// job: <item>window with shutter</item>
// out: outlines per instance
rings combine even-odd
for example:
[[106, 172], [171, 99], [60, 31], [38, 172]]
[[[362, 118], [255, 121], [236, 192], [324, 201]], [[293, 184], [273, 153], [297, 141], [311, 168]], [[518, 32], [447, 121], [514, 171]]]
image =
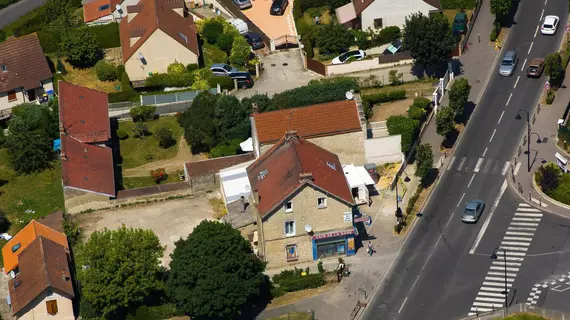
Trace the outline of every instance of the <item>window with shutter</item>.
[[15, 91], [9, 91], [8, 94], [8, 99], [9, 101], [13, 101], [17, 100], [17, 96]]
[[58, 312], [57, 300], [48, 300], [50, 301], [46, 301], [46, 305], [48, 314], [52, 315], [56, 315]]

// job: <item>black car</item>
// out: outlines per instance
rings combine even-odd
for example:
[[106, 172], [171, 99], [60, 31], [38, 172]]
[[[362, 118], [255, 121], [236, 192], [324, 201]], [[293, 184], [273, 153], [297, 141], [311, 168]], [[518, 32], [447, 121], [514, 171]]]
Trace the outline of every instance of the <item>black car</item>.
[[238, 88], [246, 89], [247, 88], [252, 88], [254, 84], [254, 82], [253, 78], [249, 72], [237, 72], [230, 74], [230, 76], [233, 80], [237, 80], [237, 84]]
[[283, 15], [288, 5], [288, 0], [274, 0], [271, 6], [270, 10], [270, 14], [273, 15]]
[[265, 47], [265, 45], [260, 35], [256, 33], [252, 32], [248, 32], [243, 35], [253, 50], [255, 50], [260, 49]]

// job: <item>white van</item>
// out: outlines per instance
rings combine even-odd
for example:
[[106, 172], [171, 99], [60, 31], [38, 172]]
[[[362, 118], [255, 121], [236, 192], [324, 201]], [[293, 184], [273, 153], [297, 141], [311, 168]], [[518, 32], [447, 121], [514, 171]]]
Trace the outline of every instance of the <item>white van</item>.
[[248, 32], [248, 27], [246, 22], [240, 19], [231, 19], [227, 21], [236, 28], [240, 34], [244, 34]]

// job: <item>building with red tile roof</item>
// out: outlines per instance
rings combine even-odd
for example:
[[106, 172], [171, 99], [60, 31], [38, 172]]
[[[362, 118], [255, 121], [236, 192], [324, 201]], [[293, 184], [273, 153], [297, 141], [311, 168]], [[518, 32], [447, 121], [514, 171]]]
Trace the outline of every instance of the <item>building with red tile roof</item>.
[[257, 252], [269, 263], [270, 267], [284, 266], [293, 263], [315, 260], [325, 256], [328, 249], [320, 244], [320, 240], [327, 239], [335, 243], [336, 254], [354, 254], [354, 228], [352, 224], [352, 217], [355, 203], [338, 156], [300, 137], [294, 132], [289, 132], [268, 151], [247, 167], [247, 173], [252, 192], [251, 200], [255, 207], [259, 238]]
[[120, 33], [122, 56], [126, 71], [132, 81], [141, 81], [154, 73], [167, 73], [167, 66], [177, 61], [185, 65], [198, 62], [199, 50], [196, 26], [192, 16], [188, 15], [184, 0], [141, 0], [135, 5], [126, 6], [126, 18], [123, 18], [120, 24]]
[[124, 9], [117, 10], [117, 6], [121, 7], [120, 6], [123, 0], [89, 0], [83, 2], [83, 10], [84, 22], [89, 25], [99, 25], [106, 24], [114, 22], [119, 22], [123, 15], [121, 14]]
[[116, 192], [114, 177], [113, 150], [107, 146], [111, 137], [110, 121], [108, 115], [108, 102], [106, 93], [60, 81], [58, 86], [59, 90], [59, 105], [60, 127], [62, 170], [63, 187], [95, 193], [115, 198]]
[[344, 100], [308, 106], [258, 113], [255, 105], [250, 118], [252, 130], [253, 149], [258, 157], [264, 153], [283, 137], [286, 132], [292, 130], [296, 131], [299, 136], [312, 142], [338, 155], [342, 164], [349, 164], [364, 165], [364, 151], [365, 129], [362, 124], [357, 102], [353, 100]]

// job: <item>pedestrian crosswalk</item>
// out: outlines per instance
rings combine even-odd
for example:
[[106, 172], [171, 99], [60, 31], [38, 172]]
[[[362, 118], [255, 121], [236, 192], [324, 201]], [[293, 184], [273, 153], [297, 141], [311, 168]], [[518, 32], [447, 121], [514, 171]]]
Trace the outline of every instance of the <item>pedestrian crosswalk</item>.
[[518, 163], [514, 166], [511, 166], [511, 161], [503, 161], [492, 159], [480, 158], [458, 157], [453, 157], [451, 158], [447, 167], [447, 171], [457, 171], [478, 173], [491, 174], [497, 174], [504, 175], [510, 170], [515, 170], [518, 165], [520, 168], [520, 163]]
[[515, 213], [499, 247], [504, 250], [497, 250], [496, 255], [498, 256], [492, 262], [468, 315], [471, 316], [501, 308], [505, 306], [505, 293], [507, 294], [512, 286], [521, 267], [532, 240], [542, 218], [543, 214], [539, 209], [536, 209], [525, 203], [520, 203]]

